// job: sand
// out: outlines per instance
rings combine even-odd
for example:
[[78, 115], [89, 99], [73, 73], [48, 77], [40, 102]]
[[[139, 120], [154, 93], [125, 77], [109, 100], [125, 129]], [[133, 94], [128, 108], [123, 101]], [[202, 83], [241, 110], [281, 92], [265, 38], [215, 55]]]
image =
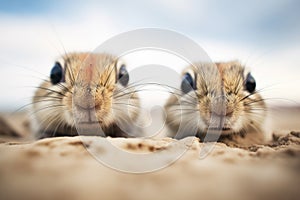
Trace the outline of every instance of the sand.
[[[169, 138], [151, 139], [106, 138], [87, 136], [49, 138], [33, 142], [28, 136], [25, 140], [24, 135], [28, 130], [28, 124], [24, 118], [20, 118], [18, 127], [11, 126], [11, 122], [5, 114], [0, 132], [6, 135], [0, 138], [0, 199], [132, 199], [228, 199], [299, 199], [300, 191], [300, 133], [296, 131], [284, 130], [275, 131], [270, 141], [263, 145], [255, 144], [246, 147], [221, 143], [215, 143], [210, 153], [202, 159], [201, 154], [210, 143], [201, 143], [198, 138], [191, 137], [178, 141]], [[135, 155], [156, 155], [155, 159], [162, 169], [157, 169], [144, 159], [134, 161], [121, 154], [111, 151], [108, 144], [111, 144], [120, 151]], [[105, 159], [116, 160], [124, 165], [123, 170], [132, 171], [143, 168], [153, 172], [141, 173], [135, 173], [122, 172], [107, 166]], [[9, 137], [9, 131], [16, 132], [22, 137]], [[174, 163], [170, 164], [179, 151], [180, 156]], [[20, 135], [16, 129], [24, 131]], [[95, 155], [99, 157], [103, 160], [96, 160]]]

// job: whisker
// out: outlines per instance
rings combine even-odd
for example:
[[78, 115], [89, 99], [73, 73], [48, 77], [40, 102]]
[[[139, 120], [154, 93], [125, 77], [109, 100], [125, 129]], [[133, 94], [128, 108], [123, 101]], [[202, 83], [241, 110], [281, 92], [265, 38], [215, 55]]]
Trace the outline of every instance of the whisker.
[[188, 110], [189, 111], [193, 111], [197, 112], [200, 110], [194, 109], [188, 109], [182, 108], [184, 109], [170, 109], [170, 111], [184, 111]]
[[142, 86], [146, 86], [150, 85], [150, 86], [153, 84], [149, 83], [143, 83], [139, 84], [130, 84], [124, 88], [120, 89], [119, 90], [115, 92], [115, 95], [130, 89], [134, 88], [134, 89]]
[[[68, 97], [66, 95], [58, 91], [57, 91], [47, 88], [39, 86], [34, 88], [43, 90], [48, 91], [49, 91], [49, 94], [52, 93], [53, 93], [63, 96]], [[48, 94], [46, 95], [47, 97], [48, 95]]]
[[62, 89], [66, 92], [68, 92], [72, 94], [74, 93], [70, 91], [70, 89], [61, 83], [58, 83], [56, 86], [60, 87]]
[[[181, 89], [179, 89], [175, 87], [164, 84], [158, 83], [151, 83], [151, 85], [155, 85], [162, 86], [163, 87], [172, 89], [177, 91], [181, 93], [176, 93], [173, 91], [174, 94], [179, 95], [180, 95], [181, 97], [182, 93]], [[188, 93], [186, 94], [184, 94], [192, 98], [195, 98], [196, 100], [196, 97], [192, 96]]]
[[254, 92], [249, 94], [250, 95], [247, 95], [241, 99], [240, 100], [239, 102], [244, 101], [242, 100], [246, 99], [251, 96], [255, 94], [258, 94], [264, 92], [265, 90], [270, 88], [274, 86], [274, 84], [272, 85], [267, 86], [255, 91]]
[[245, 106], [250, 105], [255, 103], [262, 102], [266, 101], [268, 99], [260, 99], [256, 100], [252, 100], [246, 103], [244, 103]]
[[296, 104], [298, 106], [300, 106], [299, 102], [298, 102], [294, 100], [283, 98], [262, 98], [264, 99], [257, 100], [253, 100], [245, 104], [246, 105], [252, 105], [250, 104], [262, 101], [266, 101], [277, 100], [282, 100], [290, 102]]
[[50, 105], [37, 110], [34, 110], [36, 111], [29, 114], [32, 115], [33, 115], [41, 111], [49, 109], [57, 108], [62, 107], [67, 107], [64, 105], [59, 105], [61, 104], [57, 105]]
[[140, 108], [139, 106], [127, 103], [115, 102], [111, 104], [123, 105], [135, 107]]
[[143, 90], [133, 90], [135, 91], [131, 91], [121, 94], [120, 94], [116, 96], [114, 96], [114, 94], [110, 97], [115, 97], [113, 98], [117, 99], [121, 97], [129, 95], [134, 94], [141, 91], [145, 91]]
[[[194, 120], [195, 118], [194, 114], [196, 113], [193, 112], [186, 112], [177, 114], [178, 115], [180, 114], [182, 117], [181, 117], [179, 121], [181, 121], [181, 123], [184, 121]], [[177, 120], [178, 122], [178, 118], [175, 118], [170, 121], [166, 123], [166, 124], [170, 125], [176, 123]], [[185, 117], [189, 117], [187, 116], [191, 115], [193, 116], [188, 119], [190, 120], [186, 120], [182, 118], [184, 116]]]
[[67, 125], [62, 121], [64, 120], [57, 120], [59, 121], [56, 126], [52, 134], [52, 136], [55, 136], [59, 128], [64, 127]]
[[[63, 98], [64, 97], [54, 96], [47, 95], [49, 96], [43, 96], [37, 95], [33, 97], [40, 98], [44, 98], [53, 99], [57, 99], [62, 100]], [[31, 97], [30, 97], [31, 99], [33, 98]]]
[[115, 63], [108, 75], [104, 83], [104, 87], [106, 87], [109, 79], [110, 79], [113, 71], [117, 72], [116, 71], [116, 70]]
[[49, 100], [45, 99], [44, 100], [38, 101], [34, 101], [30, 103], [24, 105], [17, 109], [18, 110], [13, 111], [14, 115], [15, 114], [25, 108], [32, 105], [43, 102], [48, 102], [57, 101], [61, 101], [59, 100], [55, 100], [47, 99]]
[[119, 108], [113, 107], [111, 108], [114, 110], [115, 110], [123, 112], [124, 110], [123, 108], [123, 110]]

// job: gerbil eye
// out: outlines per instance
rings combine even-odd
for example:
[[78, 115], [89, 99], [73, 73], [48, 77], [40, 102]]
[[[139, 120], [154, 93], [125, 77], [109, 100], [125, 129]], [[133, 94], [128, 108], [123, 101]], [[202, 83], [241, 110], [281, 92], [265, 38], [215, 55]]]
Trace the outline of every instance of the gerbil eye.
[[120, 83], [124, 86], [126, 86], [128, 84], [129, 80], [129, 75], [125, 65], [124, 64], [122, 65], [121, 66], [119, 70], [118, 79]]
[[63, 69], [60, 63], [56, 62], [54, 66], [51, 71], [50, 76], [51, 83], [54, 85], [59, 83], [63, 81]]
[[187, 74], [184, 74], [181, 85], [181, 90], [186, 94], [192, 90], [195, 90], [196, 88], [195, 83], [192, 77], [189, 73], [185, 73]]
[[251, 93], [255, 91], [256, 85], [255, 78], [254, 80], [253, 76], [249, 73], [246, 78], [246, 81], [245, 86], [247, 90], [247, 91]]

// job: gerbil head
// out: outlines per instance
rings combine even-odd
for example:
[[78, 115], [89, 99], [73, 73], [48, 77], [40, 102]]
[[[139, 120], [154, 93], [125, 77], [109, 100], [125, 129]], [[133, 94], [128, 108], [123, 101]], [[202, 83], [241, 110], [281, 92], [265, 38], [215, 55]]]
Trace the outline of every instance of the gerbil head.
[[266, 113], [266, 109], [264, 101], [256, 89], [256, 84], [255, 80], [249, 71], [237, 61], [232, 62], [228, 62], [211, 64], [201, 63], [196, 64], [185, 69], [182, 76], [181, 93], [170, 99], [166, 106], [168, 114], [167, 121], [172, 128], [178, 128], [180, 123], [184, 124], [190, 121], [196, 121], [198, 133], [206, 133], [208, 129], [213, 130], [221, 130], [221, 134], [244, 133], [253, 131], [257, 132], [262, 131], [261, 129]]
[[134, 120], [138, 114], [139, 101], [133, 87], [128, 86], [129, 78], [125, 63], [110, 55], [106, 54], [78, 53], [73, 53], [65, 55], [55, 62], [54, 66], [51, 71], [50, 80], [43, 83], [36, 92], [33, 101], [33, 107], [36, 119], [39, 126], [39, 131], [46, 132], [54, 132], [53, 135], [59, 130], [63, 132], [65, 127], [71, 128], [75, 128], [75, 122], [77, 128], [92, 128], [100, 125], [103, 130], [121, 121], [129, 119]]

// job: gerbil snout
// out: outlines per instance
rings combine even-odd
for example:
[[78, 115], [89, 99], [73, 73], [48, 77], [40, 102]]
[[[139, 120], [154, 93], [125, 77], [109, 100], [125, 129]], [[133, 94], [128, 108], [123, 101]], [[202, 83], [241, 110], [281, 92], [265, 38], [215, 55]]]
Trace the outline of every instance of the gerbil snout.
[[108, 114], [109, 110], [107, 109], [111, 107], [111, 97], [109, 97], [108, 93], [105, 88], [104, 88], [100, 86], [89, 84], [85, 84], [85, 86], [79, 86], [75, 87], [73, 94], [73, 111], [74, 117], [76, 121], [79, 125], [82, 124], [93, 124], [98, 122], [99, 123], [106, 123], [105, 118]]
[[236, 131], [236, 124], [241, 113], [238, 112], [243, 109], [238, 109], [239, 105], [234, 103], [232, 100], [225, 95], [224, 95], [216, 97], [212, 97], [211, 103], [210, 110], [207, 115], [200, 116], [200, 117], [205, 118], [206, 118], [205, 123], [207, 128], [210, 127], [210, 129], [222, 130], [224, 132], [223, 133], [231, 131]]
[[73, 105], [76, 109], [84, 111], [88, 111], [90, 110], [97, 109], [97, 110], [101, 108], [101, 102], [95, 100], [95, 96], [98, 96], [102, 94], [97, 94], [100, 92], [91, 92], [94, 91], [91, 86], [88, 86], [83, 89], [81, 89], [81, 93], [84, 93], [80, 95], [78, 95], [79, 92], [74, 91], [73, 98]]

